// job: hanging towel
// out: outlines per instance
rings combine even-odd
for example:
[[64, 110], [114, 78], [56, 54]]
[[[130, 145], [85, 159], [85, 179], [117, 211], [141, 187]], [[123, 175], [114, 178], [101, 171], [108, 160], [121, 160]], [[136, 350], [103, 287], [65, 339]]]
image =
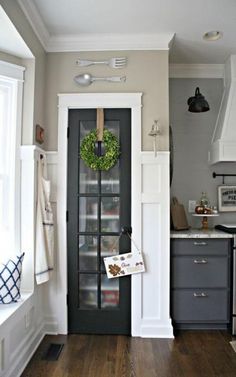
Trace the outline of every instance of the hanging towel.
[[38, 191], [37, 196], [36, 221], [36, 245], [35, 266], [35, 270], [36, 280], [37, 284], [41, 284], [48, 281], [50, 277], [50, 271], [53, 270], [54, 237], [54, 228], [53, 215], [50, 200], [50, 182], [47, 178], [46, 163], [46, 159], [44, 156], [41, 160], [41, 157], [38, 162], [38, 174], [37, 187]]

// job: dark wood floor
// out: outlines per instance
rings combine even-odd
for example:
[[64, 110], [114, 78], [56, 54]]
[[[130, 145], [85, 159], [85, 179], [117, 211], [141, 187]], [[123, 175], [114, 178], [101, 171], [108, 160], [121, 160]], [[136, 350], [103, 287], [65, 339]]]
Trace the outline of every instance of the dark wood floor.
[[[21, 377], [119, 377], [211, 377], [215, 376], [222, 377], [236, 377], [236, 354], [228, 342], [233, 339], [227, 332], [221, 331], [201, 332], [183, 331], [178, 333], [175, 339], [149, 339], [133, 338], [125, 336], [79, 335], [59, 336], [46, 336], [36, 353]], [[58, 361], [46, 361], [41, 359], [50, 343], [64, 343], [65, 345]]]

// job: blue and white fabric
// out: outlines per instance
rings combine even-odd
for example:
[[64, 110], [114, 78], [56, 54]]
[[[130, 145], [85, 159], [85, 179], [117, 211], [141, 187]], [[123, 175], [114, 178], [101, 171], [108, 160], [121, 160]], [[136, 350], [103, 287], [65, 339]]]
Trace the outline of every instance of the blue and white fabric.
[[21, 274], [22, 268], [22, 264], [24, 256], [24, 252], [22, 255], [12, 257], [4, 263], [0, 263], [0, 304], [7, 304], [16, 302], [21, 298], [20, 291]]

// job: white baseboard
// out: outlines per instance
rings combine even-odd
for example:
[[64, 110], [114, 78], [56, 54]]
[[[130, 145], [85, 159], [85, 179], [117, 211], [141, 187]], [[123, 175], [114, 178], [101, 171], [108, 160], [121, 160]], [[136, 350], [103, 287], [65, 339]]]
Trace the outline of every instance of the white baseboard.
[[173, 328], [170, 321], [168, 324], [159, 324], [155, 325], [155, 324], [146, 325], [142, 325], [141, 327], [141, 331], [140, 336], [143, 338], [174, 338], [173, 332]]
[[12, 360], [10, 368], [6, 371], [4, 377], [20, 377], [35, 352], [43, 339], [45, 335], [44, 330], [44, 324], [42, 323], [35, 331], [35, 327], [32, 332], [31, 331], [27, 337], [28, 338], [24, 338], [15, 351]]
[[47, 316], [45, 317], [44, 328], [44, 333], [50, 335], [57, 335], [58, 333], [58, 322], [56, 317], [54, 316]]

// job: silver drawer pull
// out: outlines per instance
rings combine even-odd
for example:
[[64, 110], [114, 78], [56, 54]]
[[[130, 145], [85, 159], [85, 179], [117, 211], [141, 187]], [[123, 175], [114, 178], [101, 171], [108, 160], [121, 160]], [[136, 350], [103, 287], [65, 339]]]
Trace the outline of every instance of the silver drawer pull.
[[197, 298], [204, 298], [209, 296], [205, 293], [203, 292], [201, 293], [194, 293], [193, 296]]
[[207, 244], [208, 243], [203, 241], [201, 242], [196, 242], [195, 240], [194, 245], [195, 246], [206, 246]]
[[194, 263], [197, 264], [206, 264], [209, 262], [205, 259], [200, 259], [202, 260], [194, 259]]

